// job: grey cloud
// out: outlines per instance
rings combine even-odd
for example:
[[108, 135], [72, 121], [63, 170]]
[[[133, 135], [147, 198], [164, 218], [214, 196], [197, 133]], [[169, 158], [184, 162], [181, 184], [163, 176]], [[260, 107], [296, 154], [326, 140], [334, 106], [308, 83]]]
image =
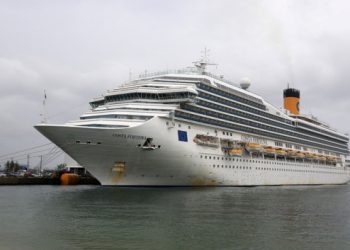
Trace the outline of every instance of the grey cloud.
[[[349, 2], [340, 0], [330, 1], [255, 0], [241, 1], [156, 1], [15, 1], [2, 1], [0, 12], [0, 120], [2, 124], [0, 132], [0, 155], [45, 140], [31, 127], [41, 119], [43, 90], [48, 90], [47, 110], [53, 122], [63, 122], [75, 118], [88, 109], [88, 100], [127, 80], [131, 69], [134, 77], [139, 73], [190, 66], [199, 56], [204, 46], [209, 46], [211, 58], [219, 64], [218, 68], [213, 67], [212, 71], [237, 82], [242, 77], [248, 76], [253, 82], [251, 91], [259, 94], [278, 107], [282, 107], [282, 91], [288, 83], [302, 91], [302, 110], [314, 114], [342, 131], [349, 131], [348, 107], [350, 107], [348, 78], [350, 79], [348, 67], [350, 36], [348, 10], [350, 6]], [[19, 146], [14, 138], [22, 138]]]

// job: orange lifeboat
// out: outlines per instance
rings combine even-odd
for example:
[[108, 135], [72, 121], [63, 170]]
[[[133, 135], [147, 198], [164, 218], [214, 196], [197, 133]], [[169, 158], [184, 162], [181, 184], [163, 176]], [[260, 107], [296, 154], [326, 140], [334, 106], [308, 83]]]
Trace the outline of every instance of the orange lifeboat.
[[305, 158], [305, 154], [299, 151], [296, 153], [296, 157], [299, 158]]
[[275, 149], [276, 155], [281, 156], [286, 156], [287, 154], [287, 153], [284, 149], [280, 148], [277, 148]]
[[277, 150], [273, 147], [269, 146], [265, 146], [264, 149], [264, 153], [268, 155], [275, 155], [276, 151]]
[[234, 156], [240, 156], [238, 157], [242, 156], [243, 152], [242, 148], [233, 148], [229, 150], [229, 155]]
[[250, 152], [261, 152], [262, 150], [262, 146], [260, 144], [256, 143], [247, 143], [245, 146], [246, 149]]
[[312, 156], [314, 160], [320, 160], [321, 156], [317, 154], [313, 154]]
[[287, 155], [287, 156], [292, 157], [296, 157], [297, 155], [297, 151], [290, 149], [286, 151]]
[[327, 156], [327, 158], [326, 156], [327, 160], [333, 163], [337, 161], [337, 157], [333, 156]]
[[305, 158], [310, 160], [314, 159], [314, 158], [313, 154], [307, 152], [305, 153], [304, 154]]

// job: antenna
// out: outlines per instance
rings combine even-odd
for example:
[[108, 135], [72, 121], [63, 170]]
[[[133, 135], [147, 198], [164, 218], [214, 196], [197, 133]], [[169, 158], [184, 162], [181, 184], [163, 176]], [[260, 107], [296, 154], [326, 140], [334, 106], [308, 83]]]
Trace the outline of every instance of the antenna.
[[209, 54], [210, 50], [209, 50], [205, 47], [203, 51], [201, 51], [202, 55], [201, 59], [198, 61], [193, 62], [196, 68], [203, 74], [207, 73], [206, 72], [206, 67], [209, 65], [218, 65], [215, 63], [210, 62], [209, 58]]
[[48, 123], [47, 122], [46, 113], [46, 100], [47, 98], [46, 91], [44, 88], [44, 92], [43, 107], [43, 113], [41, 114], [42, 120], [41, 122], [44, 124]]
[[202, 59], [207, 60], [209, 58], [209, 54], [210, 50], [205, 47], [204, 46], [204, 50], [200, 52], [203, 54]]

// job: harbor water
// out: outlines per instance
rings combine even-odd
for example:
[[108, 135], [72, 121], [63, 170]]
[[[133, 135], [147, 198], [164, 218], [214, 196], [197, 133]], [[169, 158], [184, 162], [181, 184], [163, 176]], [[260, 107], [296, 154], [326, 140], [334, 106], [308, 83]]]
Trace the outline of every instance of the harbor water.
[[93, 186], [0, 186], [0, 249], [133, 249], [289, 249], [350, 249], [350, 185], [334, 186], [255, 187], [243, 188], [234, 187], [202, 188], [124, 188]]

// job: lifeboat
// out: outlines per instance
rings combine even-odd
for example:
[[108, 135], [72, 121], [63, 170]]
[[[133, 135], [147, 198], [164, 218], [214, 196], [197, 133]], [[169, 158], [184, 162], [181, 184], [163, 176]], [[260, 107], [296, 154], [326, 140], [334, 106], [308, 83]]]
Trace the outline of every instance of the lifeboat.
[[264, 153], [268, 155], [275, 155], [276, 151], [274, 147], [269, 146], [265, 146], [267, 147], [264, 147]]
[[305, 154], [299, 151], [296, 153], [296, 157], [299, 158], [305, 158]]
[[197, 134], [193, 140], [196, 144], [204, 146], [215, 147], [219, 147], [219, 140], [218, 138], [213, 136], [203, 135]]
[[304, 154], [305, 158], [311, 160], [315, 159], [314, 158], [313, 154], [307, 152], [305, 153]]
[[328, 159], [324, 156], [320, 156], [319, 159], [321, 161], [326, 161]]
[[333, 161], [334, 160], [333, 156], [326, 156], [326, 160], [329, 161]]
[[292, 157], [296, 157], [297, 153], [297, 151], [291, 150], [292, 149], [286, 151], [287, 155], [287, 156]]
[[337, 161], [337, 157], [333, 156], [328, 156], [326, 157], [328, 161], [332, 162], [336, 162]]
[[279, 148], [275, 149], [275, 151], [276, 155], [281, 156], [286, 156], [287, 154], [287, 153], [284, 149], [280, 148]]
[[262, 150], [262, 146], [260, 144], [256, 143], [247, 143], [245, 146], [246, 149], [250, 152], [261, 152]]
[[229, 155], [234, 156], [240, 156], [238, 157], [242, 156], [243, 152], [242, 148], [233, 148], [229, 150]]
[[320, 160], [320, 156], [317, 154], [313, 154], [312, 157], [314, 160]]

